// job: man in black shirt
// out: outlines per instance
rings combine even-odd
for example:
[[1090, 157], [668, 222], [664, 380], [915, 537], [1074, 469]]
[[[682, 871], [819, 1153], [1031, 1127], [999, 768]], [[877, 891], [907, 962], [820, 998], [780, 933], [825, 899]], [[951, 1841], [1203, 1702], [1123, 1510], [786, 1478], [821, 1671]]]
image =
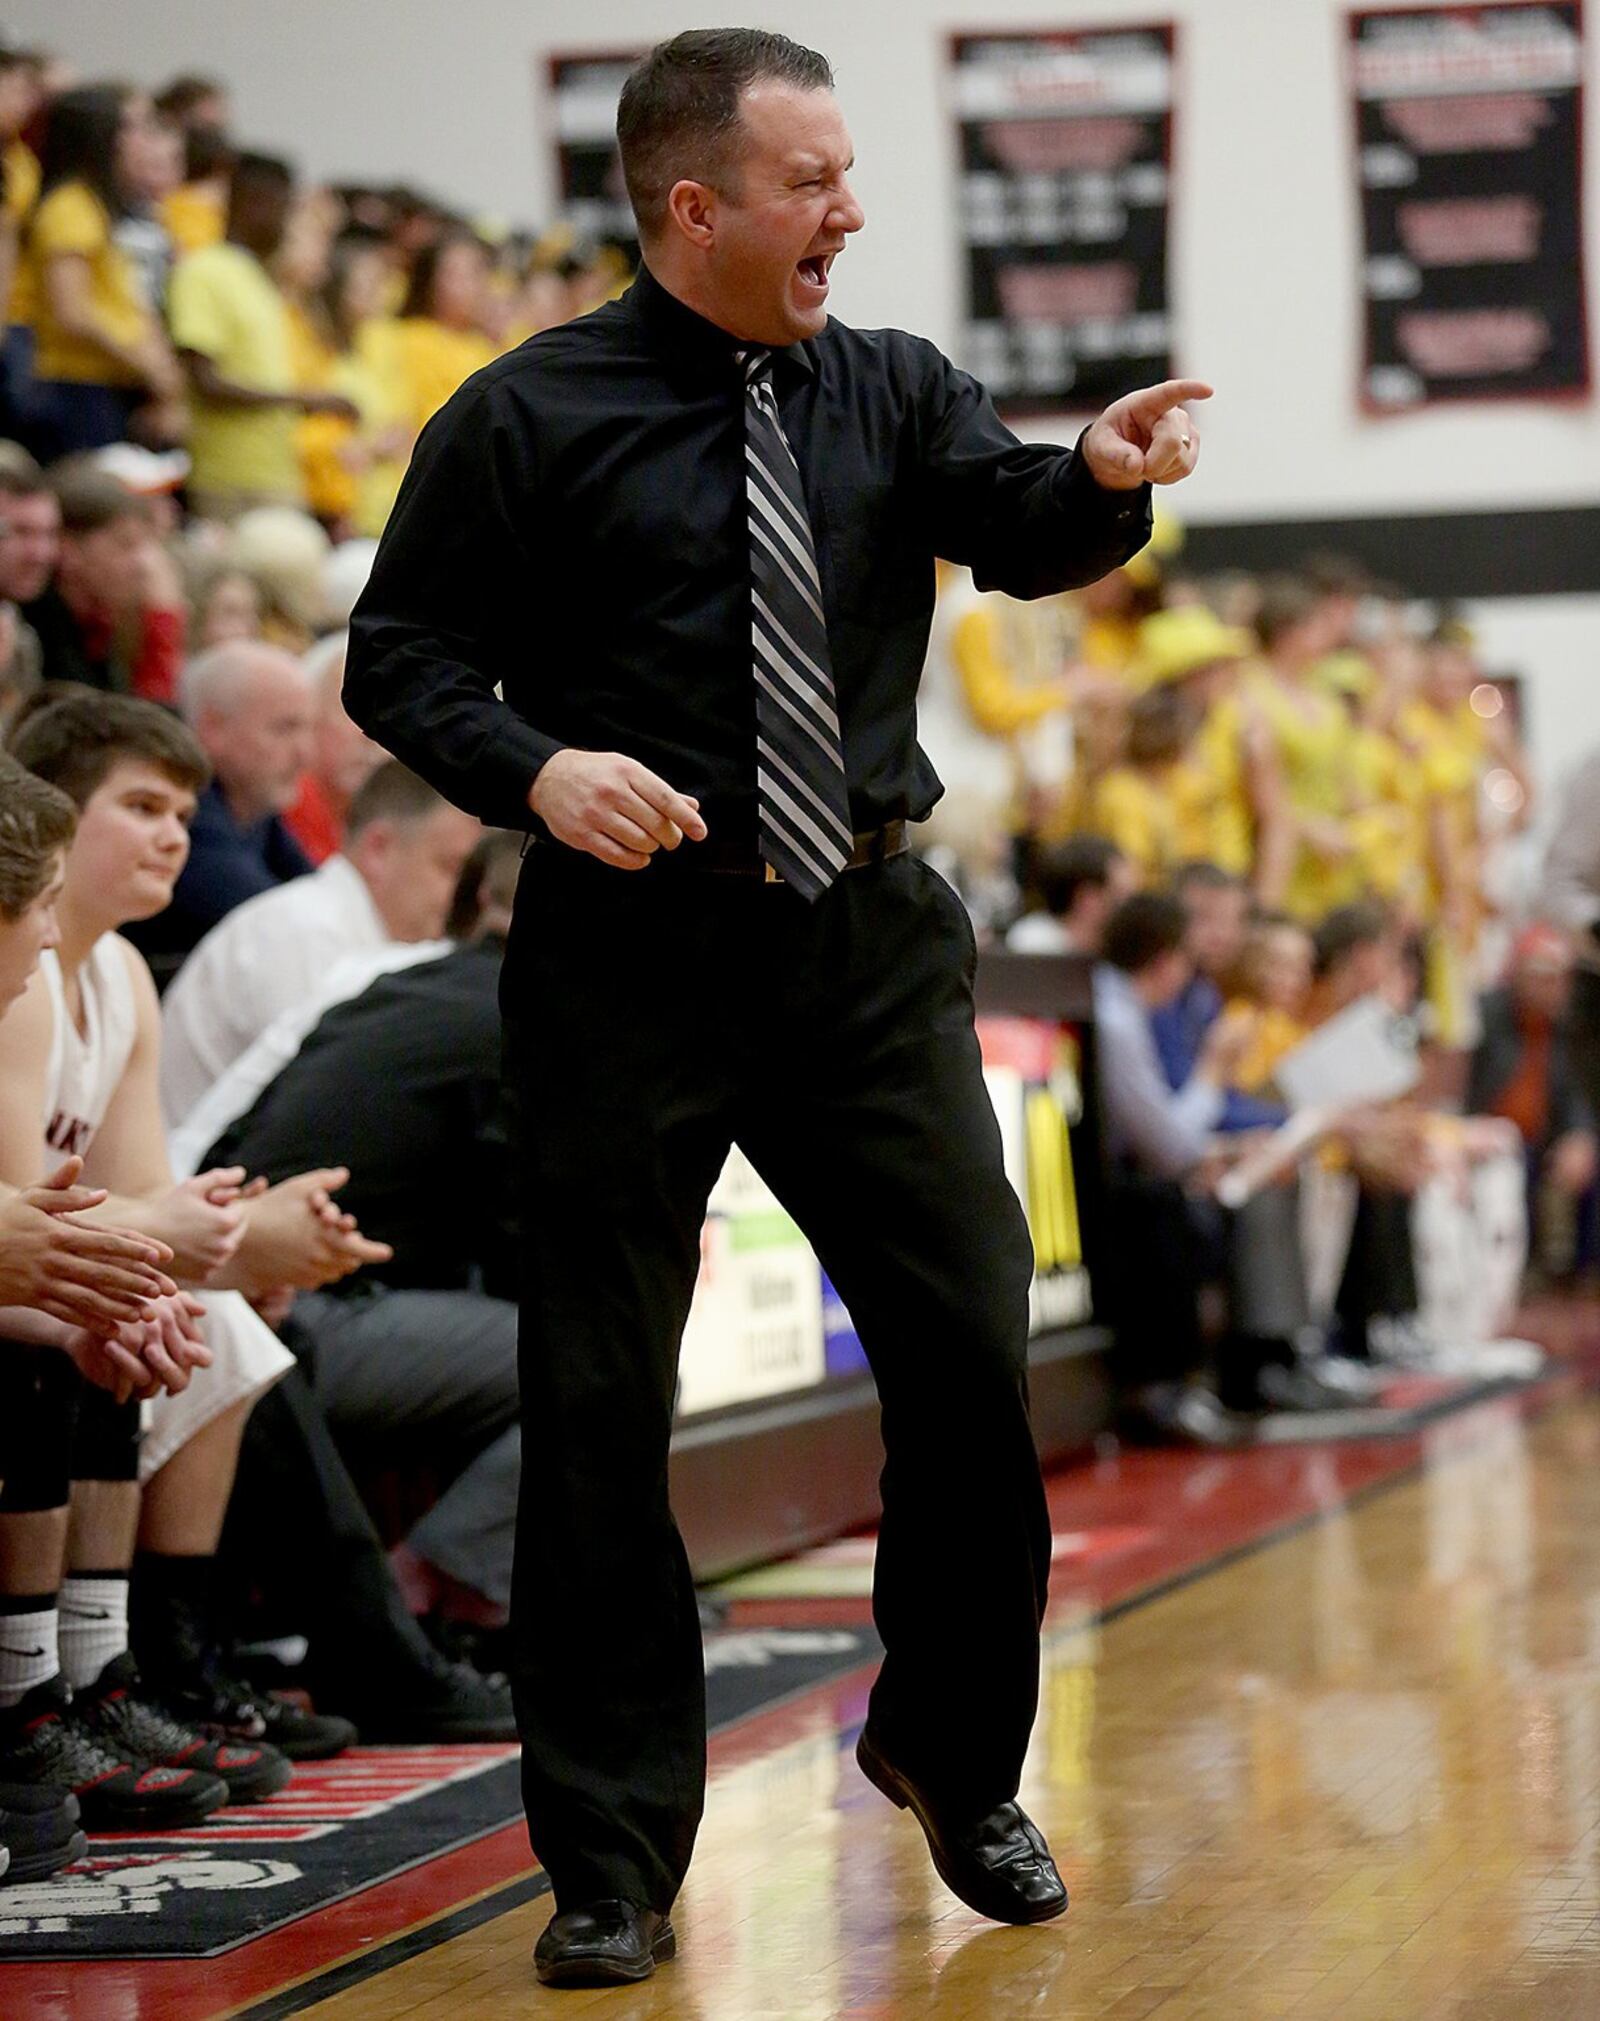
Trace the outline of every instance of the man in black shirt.
[[623, 92], [618, 136], [647, 266], [625, 299], [531, 342], [471, 380], [423, 435], [352, 627], [346, 706], [367, 731], [483, 820], [533, 831], [502, 981], [509, 1078], [520, 1127], [524, 1469], [512, 1626], [529, 1832], [557, 1898], [535, 1962], [548, 1984], [641, 1979], [676, 1947], [668, 1912], [688, 1864], [704, 1792], [704, 1699], [694, 1589], [666, 1494], [676, 1352], [696, 1277], [703, 1207], [734, 1138], [811, 1236], [861, 1335], [880, 1387], [887, 1458], [874, 1606], [886, 1649], [859, 1755], [867, 1775], [922, 1822], [943, 1878], [980, 1913], [1022, 1923], [1058, 1914], [1067, 1899], [1042, 1838], [1014, 1802], [1035, 1709], [1051, 1535], [1025, 1404], [1029, 1232], [1005, 1176], [972, 1024], [973, 936], [958, 898], [905, 845], [941, 790], [915, 739], [914, 699], [929, 634], [936, 554], [971, 567], [980, 584], [1030, 598], [1094, 580], [1149, 536], [1149, 483], [1186, 475], [1198, 452], [1183, 401], [1209, 389], [1182, 380], [1119, 400], [1071, 452], [1016, 442], [976, 384], [920, 339], [829, 323], [828, 270], [863, 218], [847, 180], [853, 157], [824, 59], [778, 36], [736, 29], [682, 35], [645, 58]]

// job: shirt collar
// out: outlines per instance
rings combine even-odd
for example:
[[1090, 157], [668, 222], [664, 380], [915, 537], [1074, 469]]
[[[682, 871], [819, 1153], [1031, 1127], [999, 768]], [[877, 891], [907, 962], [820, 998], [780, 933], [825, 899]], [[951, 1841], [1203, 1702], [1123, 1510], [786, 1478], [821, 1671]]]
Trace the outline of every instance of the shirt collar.
[[[744, 347], [738, 339], [697, 312], [671, 293], [642, 262], [625, 300], [653, 344], [662, 351], [669, 366], [700, 379], [711, 377], [739, 385], [734, 353]], [[790, 372], [806, 377], [814, 376], [817, 368], [810, 339], [790, 346], [770, 350], [775, 374]]]

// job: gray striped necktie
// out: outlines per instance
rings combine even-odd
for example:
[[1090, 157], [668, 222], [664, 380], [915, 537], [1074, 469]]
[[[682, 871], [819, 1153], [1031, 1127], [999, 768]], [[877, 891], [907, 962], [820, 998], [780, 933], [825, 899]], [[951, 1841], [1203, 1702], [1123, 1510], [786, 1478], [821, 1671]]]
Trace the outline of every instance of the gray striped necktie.
[[739, 352], [745, 383], [746, 469], [752, 574], [752, 648], [757, 697], [757, 765], [760, 853], [769, 870], [812, 902], [836, 880], [854, 849], [840, 730], [814, 545], [796, 460], [781, 426], [771, 383], [771, 353], [763, 348]]

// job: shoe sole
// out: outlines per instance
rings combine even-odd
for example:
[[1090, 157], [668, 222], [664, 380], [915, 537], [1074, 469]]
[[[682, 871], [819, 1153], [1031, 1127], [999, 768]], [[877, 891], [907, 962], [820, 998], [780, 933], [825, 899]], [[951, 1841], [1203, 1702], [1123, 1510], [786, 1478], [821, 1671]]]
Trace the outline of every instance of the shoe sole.
[[922, 1828], [936, 1873], [953, 1894], [976, 1913], [988, 1920], [1015, 1925], [1032, 1925], [1052, 1920], [1064, 1913], [1070, 1904], [1064, 1889], [1060, 1902], [1022, 1911], [1002, 1907], [967, 1891], [951, 1874], [938, 1848], [935, 1832], [913, 1789], [869, 1743], [864, 1732], [857, 1741], [856, 1760], [864, 1776], [899, 1809], [908, 1810]]
[[19, 1855], [13, 1848], [11, 1863], [4, 1876], [7, 1885], [46, 1880], [86, 1855], [88, 1846], [87, 1835], [80, 1829], [74, 1829], [68, 1838], [54, 1845]]
[[625, 1965], [619, 1961], [584, 1955], [544, 1962], [535, 1959], [535, 1970], [540, 1983], [548, 1986], [573, 1988], [638, 1983], [651, 1977], [657, 1965], [667, 1962], [676, 1956], [676, 1939], [671, 1923], [666, 1922], [653, 1940], [649, 1959], [637, 1965]]
[[292, 1777], [292, 1766], [286, 1758], [276, 1762], [266, 1761], [254, 1770], [240, 1772], [236, 1778], [220, 1767], [205, 1771], [224, 1783], [227, 1789], [229, 1806], [246, 1806], [261, 1803], [289, 1787]]

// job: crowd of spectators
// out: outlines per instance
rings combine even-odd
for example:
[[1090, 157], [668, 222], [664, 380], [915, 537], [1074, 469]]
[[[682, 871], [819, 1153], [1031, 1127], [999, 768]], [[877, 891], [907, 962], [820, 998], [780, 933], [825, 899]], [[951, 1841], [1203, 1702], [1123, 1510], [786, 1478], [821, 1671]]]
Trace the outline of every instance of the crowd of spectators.
[[[158, 91], [73, 81], [38, 56], [0, 44], [0, 293], [10, 305], [0, 368], [0, 1261], [0, 1839], [15, 1878], [42, 1878], [82, 1850], [81, 1828], [159, 1830], [283, 1788], [292, 1764], [368, 1739], [501, 1739], [515, 1730], [494, 1640], [505, 1621], [517, 1472], [514, 1275], [496, 997], [521, 841], [480, 827], [362, 736], [341, 705], [346, 626], [419, 429], [469, 375], [524, 337], [598, 305], [627, 281], [623, 254], [554, 233], [493, 238], [411, 191], [304, 186], [289, 163], [238, 143], [223, 84], [186, 76]], [[1389, 1364], [1492, 1374], [1527, 1365], [1508, 1344], [1436, 1340], [1418, 1322], [1418, 1203], [1430, 1186], [1514, 1154], [1534, 1211], [1539, 1266], [1567, 1276], [1595, 1261], [1595, 1124], [1564, 1036], [1572, 938], [1536, 922], [1507, 868], [1534, 808], [1509, 690], [1482, 675], [1467, 628], [1326, 556], [1284, 579], [1195, 578], [1168, 527], [1156, 550], [1089, 590], [1023, 607], [944, 574], [926, 685], [925, 736], [950, 789], [924, 844], [963, 892], [982, 941], [1090, 958], [1109, 1188], [1095, 1280], [1119, 1331], [1126, 1428], [1135, 1436], [1231, 1443], [1268, 1417], [1370, 1408]], [[1406, 1095], [1347, 1103], [1299, 1142], [1283, 1065], [1316, 1030], [1376, 1000], [1420, 1031], [1430, 1076]], [[300, 1645], [311, 1706], [274, 1692], [268, 1653]]]

